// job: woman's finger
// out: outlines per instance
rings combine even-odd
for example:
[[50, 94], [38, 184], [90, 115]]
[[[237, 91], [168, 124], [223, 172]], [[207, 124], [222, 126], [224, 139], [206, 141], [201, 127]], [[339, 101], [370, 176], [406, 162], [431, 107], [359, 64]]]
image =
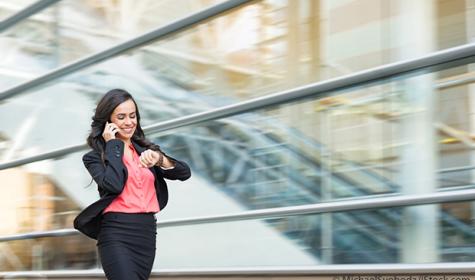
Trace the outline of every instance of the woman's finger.
[[107, 122], [104, 128], [102, 135], [103, 138], [107, 141], [111, 139], [114, 139], [117, 132], [118, 131], [113, 128], [117, 126], [116, 125], [112, 123], [109, 123]]
[[142, 158], [144, 162], [148, 165], [149, 161], [148, 150], [144, 151], [141, 155]]
[[148, 151], [147, 153], [144, 153], [143, 156], [143, 162], [146, 167], [150, 167], [153, 166], [153, 161], [150, 160], [150, 156]]
[[151, 150], [148, 150], [148, 153], [146, 155], [147, 160], [151, 165], [154, 161], [154, 157], [153, 153], [155, 153]]
[[159, 157], [159, 152], [155, 151], [152, 151], [151, 155], [153, 160], [151, 161], [156, 163], [158, 161]]
[[147, 163], [146, 163], [144, 158], [143, 155], [143, 153], [140, 157], [140, 163], [142, 167], [147, 167]]

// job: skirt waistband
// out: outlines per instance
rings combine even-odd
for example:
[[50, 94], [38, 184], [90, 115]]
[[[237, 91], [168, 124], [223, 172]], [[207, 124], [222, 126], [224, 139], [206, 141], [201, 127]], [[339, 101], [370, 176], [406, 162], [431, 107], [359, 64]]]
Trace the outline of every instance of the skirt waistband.
[[127, 222], [143, 222], [147, 223], [152, 221], [155, 222], [156, 220], [155, 216], [153, 212], [147, 213], [134, 213], [112, 212], [108, 212], [103, 214], [103, 219], [108, 220], [117, 220]]

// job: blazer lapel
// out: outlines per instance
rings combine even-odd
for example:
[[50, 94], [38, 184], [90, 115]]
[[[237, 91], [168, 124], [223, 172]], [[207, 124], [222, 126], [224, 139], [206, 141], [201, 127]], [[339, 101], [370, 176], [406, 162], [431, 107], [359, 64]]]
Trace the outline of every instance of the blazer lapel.
[[139, 155], [140, 157], [140, 155], [144, 150], [145, 152], [145, 148], [137, 144], [136, 142], [132, 141], [132, 143], [135, 149]]

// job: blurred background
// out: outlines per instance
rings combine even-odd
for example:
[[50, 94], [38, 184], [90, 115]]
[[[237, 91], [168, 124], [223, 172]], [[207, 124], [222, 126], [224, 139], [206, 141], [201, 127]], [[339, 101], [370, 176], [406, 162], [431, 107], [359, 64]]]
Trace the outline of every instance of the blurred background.
[[[226, 106], [235, 105], [381, 66], [416, 58], [441, 50], [471, 43], [475, 35], [475, 0], [274, 0], [252, 1], [181, 30], [118, 53], [43, 81], [37, 79], [127, 41], [223, 2], [204, 0], [69, 0], [55, 1], [22, 20], [5, 28], [6, 19], [37, 2], [28, 0], [0, 0], [0, 82], [0, 237], [18, 236], [0, 241], [0, 271], [93, 269], [99, 267], [95, 241], [78, 234], [18, 238], [22, 234], [71, 229], [74, 216], [98, 198], [97, 188], [80, 160], [87, 148], [79, 148], [45, 160], [34, 160], [34, 156], [85, 143], [96, 102], [109, 89], [122, 88], [132, 93], [141, 111], [142, 125], [146, 127]], [[473, 189], [475, 176], [475, 66], [469, 61], [458, 65], [444, 65], [408, 76], [397, 75], [368, 84], [354, 86], [199, 123], [149, 132], [147, 136], [171, 155], [190, 164], [194, 176], [186, 182], [169, 182], [170, 200], [166, 210], [156, 216], [160, 221], [244, 213], [248, 211], [314, 205], [329, 201], [346, 202], [361, 199]], [[156, 269], [242, 267], [317, 266], [323, 264], [343, 264], [475, 262], [475, 200], [457, 202], [296, 215], [158, 227]]]

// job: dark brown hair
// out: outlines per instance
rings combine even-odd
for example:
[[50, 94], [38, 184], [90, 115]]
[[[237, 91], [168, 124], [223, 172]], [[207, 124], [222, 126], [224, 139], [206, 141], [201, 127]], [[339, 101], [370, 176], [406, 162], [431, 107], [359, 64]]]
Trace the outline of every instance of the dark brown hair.
[[157, 151], [161, 151], [159, 146], [151, 142], [146, 139], [140, 124], [140, 113], [137, 104], [131, 94], [122, 89], [112, 89], [105, 94], [98, 103], [96, 107], [94, 116], [92, 118], [91, 131], [87, 139], [87, 144], [94, 150], [100, 152], [103, 158], [106, 142], [102, 136], [106, 123], [110, 121], [111, 116], [116, 107], [126, 101], [131, 100], [134, 102], [136, 111], [137, 125], [131, 140], [143, 147]]

